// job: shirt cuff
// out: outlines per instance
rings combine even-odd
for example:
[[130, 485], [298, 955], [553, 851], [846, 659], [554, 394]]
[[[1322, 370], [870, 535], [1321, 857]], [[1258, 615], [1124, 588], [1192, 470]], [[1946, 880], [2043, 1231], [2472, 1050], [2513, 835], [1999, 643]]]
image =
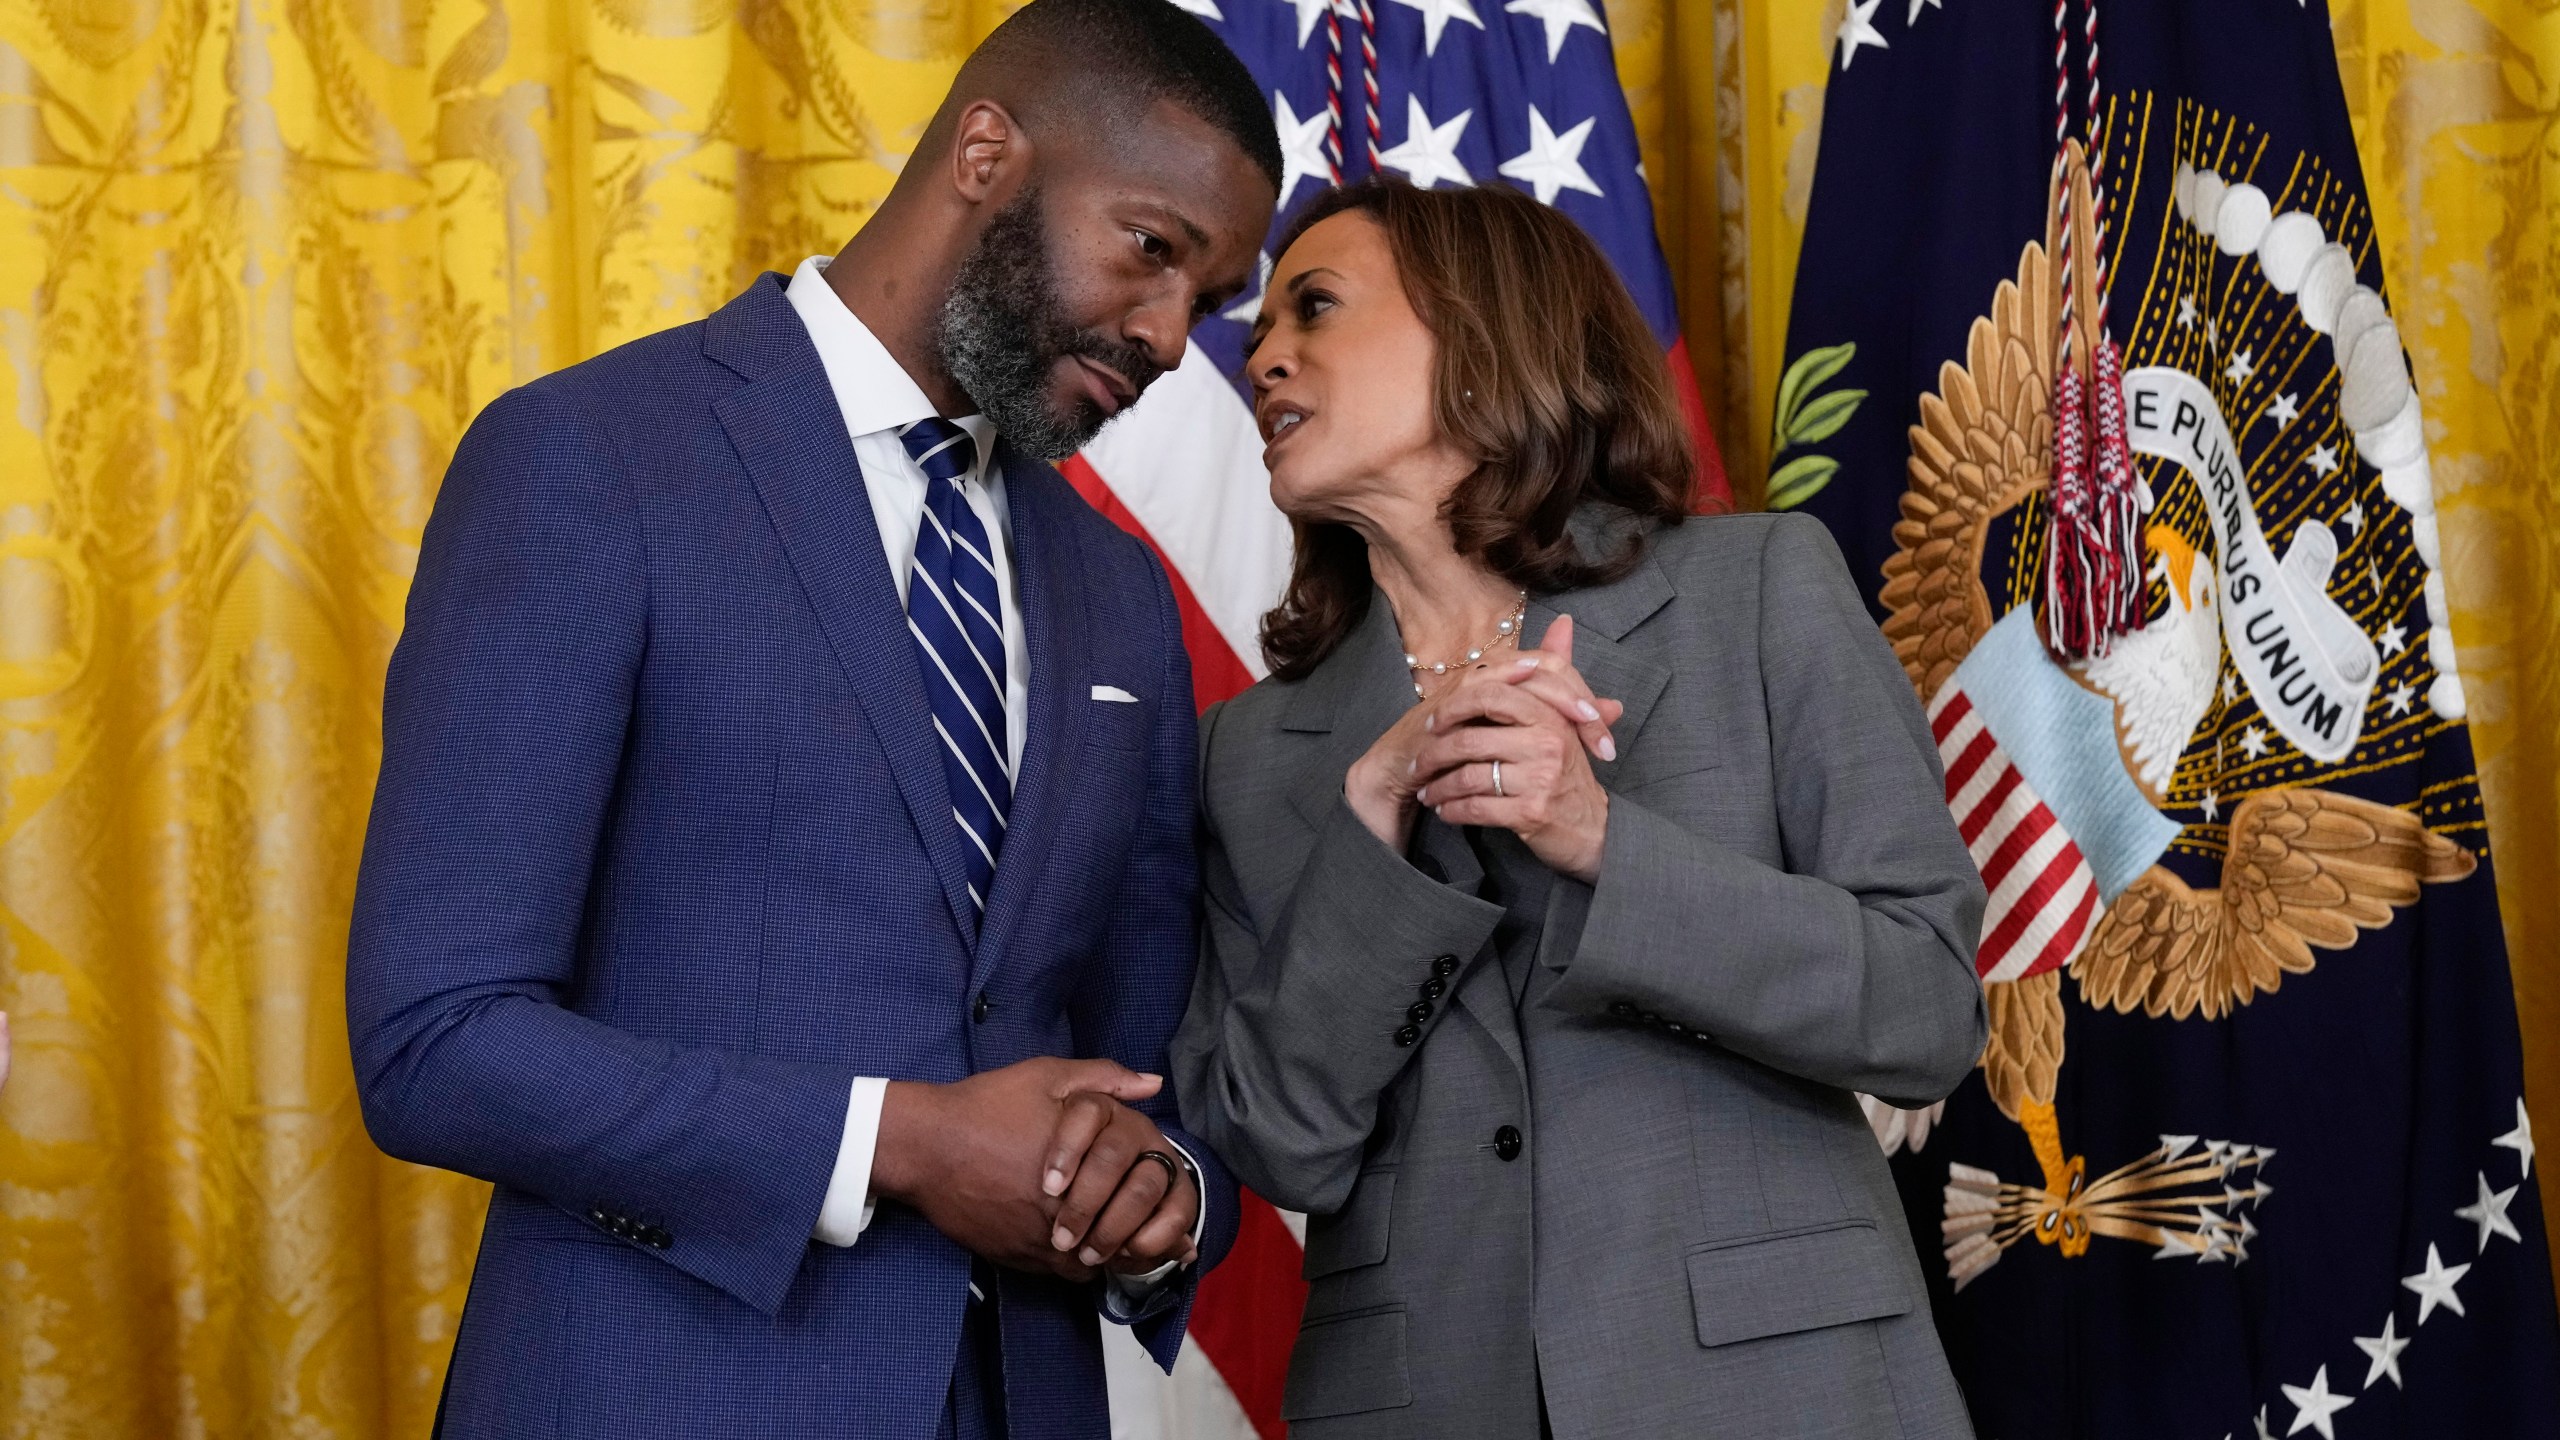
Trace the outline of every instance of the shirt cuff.
[[832, 1246], [850, 1247], [875, 1216], [876, 1202], [870, 1192], [871, 1173], [888, 1081], [884, 1078], [858, 1077], [851, 1087], [846, 1121], [836, 1161], [814, 1229], [815, 1240]]

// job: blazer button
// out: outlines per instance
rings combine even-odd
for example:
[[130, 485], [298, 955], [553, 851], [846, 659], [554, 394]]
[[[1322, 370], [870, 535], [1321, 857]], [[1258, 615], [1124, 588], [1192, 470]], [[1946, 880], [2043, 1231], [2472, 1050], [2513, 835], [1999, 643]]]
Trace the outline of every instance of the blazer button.
[[992, 1002], [986, 993], [982, 992], [976, 999], [972, 1007], [971, 1014], [974, 1023], [984, 1023], [993, 1009]]
[[1514, 1126], [1504, 1125], [1495, 1132], [1493, 1147], [1498, 1159], [1507, 1163], [1515, 1160], [1521, 1151], [1523, 1140], [1520, 1132]]
[[1407, 1011], [1408, 1020], [1416, 1024], [1426, 1021], [1431, 1015], [1433, 1007], [1428, 1000], [1416, 1001]]
[[1621, 1019], [1634, 1019], [1638, 1013], [1638, 1008], [1632, 1002], [1620, 1001], [1611, 1004], [1608, 1008], [1608, 1013], [1613, 1017]]
[[1416, 1025], [1408, 1023], [1397, 1030], [1393, 1037], [1395, 1044], [1400, 1047], [1410, 1047], [1419, 1040], [1421, 1032]]
[[672, 1235], [662, 1228], [653, 1226], [644, 1230], [640, 1237], [641, 1241], [650, 1248], [664, 1250], [672, 1245]]
[[1459, 967], [1458, 957], [1453, 954], [1443, 954], [1435, 960], [1433, 970], [1435, 977], [1446, 978], [1452, 976]]
[[1428, 1000], [1437, 1000], [1446, 993], [1448, 985], [1446, 980], [1435, 977], [1423, 984], [1420, 988], [1422, 995]]

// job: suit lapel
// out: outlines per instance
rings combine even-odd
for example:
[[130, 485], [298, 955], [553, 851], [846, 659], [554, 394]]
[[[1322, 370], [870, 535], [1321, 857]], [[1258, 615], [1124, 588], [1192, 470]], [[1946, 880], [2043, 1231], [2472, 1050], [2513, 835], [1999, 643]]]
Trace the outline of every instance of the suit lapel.
[[715, 316], [706, 333], [706, 350], [750, 380], [713, 406], [748, 471], [847, 682], [863, 707], [963, 938], [976, 929], [957, 832], [917, 659], [852, 445], [815, 348], [770, 275]]
[[1041, 465], [999, 443], [997, 455], [1003, 469], [1013, 533], [1015, 592], [1023, 616], [1028, 652], [1026, 740], [980, 942], [973, 962], [972, 993], [984, 986], [1021, 922], [1033, 895], [1071, 777], [1089, 709], [1091, 649], [1087, 643], [1083, 559], [1069, 515], [1056, 513], [1060, 503], [1083, 504]]

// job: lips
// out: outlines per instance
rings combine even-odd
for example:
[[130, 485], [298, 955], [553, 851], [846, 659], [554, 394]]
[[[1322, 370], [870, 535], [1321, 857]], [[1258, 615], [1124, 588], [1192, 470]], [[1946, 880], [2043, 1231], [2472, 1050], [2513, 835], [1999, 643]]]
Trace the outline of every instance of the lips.
[[1077, 355], [1075, 360], [1088, 395], [1106, 416], [1115, 414], [1138, 397], [1137, 387], [1126, 378], [1106, 365]]
[[1275, 443], [1283, 434], [1309, 418], [1309, 412], [1295, 402], [1267, 400], [1259, 408], [1256, 416], [1258, 429], [1267, 443]]

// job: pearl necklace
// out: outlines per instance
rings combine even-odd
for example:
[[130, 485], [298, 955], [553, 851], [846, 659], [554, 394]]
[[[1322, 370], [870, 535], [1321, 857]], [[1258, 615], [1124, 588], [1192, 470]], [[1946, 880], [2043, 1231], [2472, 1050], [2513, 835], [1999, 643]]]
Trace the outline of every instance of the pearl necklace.
[[1524, 590], [1517, 593], [1515, 604], [1509, 615], [1498, 622], [1495, 635], [1481, 645], [1469, 648], [1462, 659], [1436, 662], [1427, 665], [1411, 652], [1406, 652], [1403, 657], [1408, 671], [1413, 677], [1413, 689], [1417, 698], [1425, 698], [1426, 694], [1421, 676], [1426, 669], [1434, 677], [1443, 677], [1453, 668], [1477, 662], [1489, 651], [1499, 648], [1506, 640], [1516, 645], [1525, 614], [1526, 595]]

